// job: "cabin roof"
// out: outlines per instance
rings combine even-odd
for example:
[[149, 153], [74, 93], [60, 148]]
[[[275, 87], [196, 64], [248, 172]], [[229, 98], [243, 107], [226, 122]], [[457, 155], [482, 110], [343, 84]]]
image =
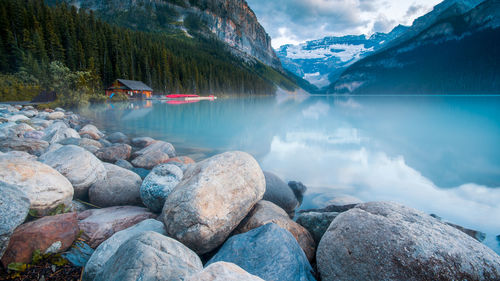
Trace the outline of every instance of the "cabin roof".
[[153, 91], [153, 89], [142, 82], [140, 81], [129, 80], [121, 79], [117, 79], [120, 83], [124, 85], [131, 90], [149, 91]]

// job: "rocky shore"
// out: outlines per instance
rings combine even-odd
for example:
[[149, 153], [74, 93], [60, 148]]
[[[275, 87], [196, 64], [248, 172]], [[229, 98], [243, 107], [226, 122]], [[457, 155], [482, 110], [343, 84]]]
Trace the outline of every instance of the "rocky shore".
[[[0, 105], [0, 259], [7, 276], [0, 276], [0, 281], [19, 277], [19, 272], [29, 269], [42, 258], [54, 263], [42, 272], [43, 280], [149, 280], [410, 280], [500, 280], [500, 256], [479, 242], [485, 237], [481, 233], [442, 221], [438, 217], [392, 202], [346, 202], [329, 205], [324, 208], [297, 212], [306, 188], [300, 181], [286, 183], [276, 175], [263, 171], [252, 155], [237, 151], [226, 152], [197, 162], [187, 156], [177, 155], [174, 147], [168, 142], [147, 137], [131, 138], [119, 132], [103, 132], [78, 115], [60, 108], [40, 111], [31, 106]], [[73, 270], [65, 279], [55, 279], [59, 266], [68, 262], [82, 271], [78, 278]]]

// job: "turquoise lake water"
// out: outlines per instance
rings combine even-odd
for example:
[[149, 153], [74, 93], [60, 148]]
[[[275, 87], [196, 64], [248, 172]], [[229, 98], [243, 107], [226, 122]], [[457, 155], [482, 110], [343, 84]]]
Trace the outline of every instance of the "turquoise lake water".
[[377, 96], [331, 97], [279, 96], [259, 98], [232, 98], [178, 105], [149, 101], [129, 103], [110, 103], [79, 110], [81, 114], [90, 118], [108, 132], [120, 131], [133, 136], [148, 136], [170, 142], [175, 146], [179, 155], [188, 155], [197, 160], [228, 150], [241, 150], [251, 153], [259, 162], [264, 170], [272, 171], [286, 180], [299, 180], [309, 187], [302, 209], [320, 206], [335, 196], [352, 195], [364, 201], [387, 200], [398, 202], [437, 215], [448, 221], [485, 232], [487, 236], [485, 243], [500, 254], [500, 243], [495, 236], [500, 234], [500, 96]]

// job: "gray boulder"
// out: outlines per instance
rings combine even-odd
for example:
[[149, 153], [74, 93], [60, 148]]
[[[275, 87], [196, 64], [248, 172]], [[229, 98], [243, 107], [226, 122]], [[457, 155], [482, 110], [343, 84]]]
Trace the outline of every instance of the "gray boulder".
[[92, 139], [84, 138], [76, 137], [78, 138], [67, 138], [58, 142], [63, 145], [76, 145], [82, 147], [95, 146], [93, 147], [101, 148], [102, 146], [103, 145], [99, 142]]
[[67, 138], [80, 138], [80, 136], [75, 130], [68, 127], [65, 123], [61, 121], [57, 121], [52, 124], [44, 130], [44, 135], [43, 140], [44, 140], [52, 144], [57, 143]]
[[64, 112], [58, 111], [54, 111], [56, 112], [49, 113], [47, 117], [47, 119], [51, 120], [55, 120], [64, 118], [65, 115]]
[[317, 263], [322, 280], [500, 280], [500, 257], [490, 249], [464, 233], [420, 211], [394, 203], [384, 202], [371, 202], [358, 205], [354, 208], [337, 216], [322, 238], [317, 251]]
[[136, 167], [148, 169], [152, 169], [154, 167], [167, 161], [171, 157], [175, 157], [175, 150], [173, 146], [169, 143], [161, 141], [156, 141], [150, 145], [132, 154], [136, 158], [132, 160], [132, 164]]
[[294, 193], [290, 187], [282, 180], [279, 177], [272, 173], [264, 171], [264, 174], [266, 182], [266, 191], [264, 195], [263, 199], [274, 203], [283, 209], [289, 214], [293, 214], [296, 207], [298, 207], [299, 203]]
[[48, 148], [49, 144], [48, 142], [41, 140], [29, 138], [20, 138], [14, 137], [16, 138], [6, 138], [0, 139], [0, 152], [19, 151], [23, 151], [34, 155], [39, 156], [44, 153], [44, 151]]
[[103, 161], [109, 162], [113, 163], [119, 160], [127, 160], [130, 156], [132, 149], [131, 145], [125, 144], [114, 144], [114, 145], [107, 147], [102, 148], [98, 150], [95, 154], [97, 157]]
[[0, 158], [5, 160], [8, 159], [23, 159], [27, 160], [36, 161], [37, 159], [37, 157], [26, 152], [22, 151], [17, 151], [13, 150], [6, 153], [4, 153], [0, 152]]
[[116, 132], [107, 136], [107, 140], [112, 143], [128, 143], [130, 142], [128, 137], [124, 134], [120, 132]]
[[105, 263], [101, 272], [93, 281], [134, 281], [138, 280], [145, 281], [181, 281], [203, 269], [201, 261], [197, 255], [178, 241], [154, 232], [146, 232], [137, 235], [131, 238], [121, 245], [112, 257]]
[[271, 223], [252, 230], [243, 234], [235, 235], [228, 239], [214, 257], [210, 259], [206, 266], [222, 261], [234, 263], [249, 273], [257, 276], [267, 281], [282, 280], [292, 281], [296, 280], [305, 281], [314, 281], [313, 270], [301, 248], [291, 233], [275, 224]]
[[23, 134], [24, 139], [25, 138], [30, 138], [40, 140], [44, 137], [44, 132], [42, 131], [28, 131]]
[[126, 160], [120, 159], [116, 161], [115, 164], [116, 165], [123, 168], [130, 170], [132, 170], [134, 168], [132, 164]]
[[0, 258], [2, 257], [8, 245], [11, 236], [16, 228], [23, 223], [29, 211], [30, 206], [30, 202], [28, 197], [19, 187], [0, 181]]
[[30, 119], [24, 115], [20, 114], [14, 114], [16, 115], [12, 115], [8, 117], [7, 118], [8, 122], [14, 122], [29, 121]]
[[210, 265], [200, 272], [190, 276], [185, 281], [264, 281], [264, 280], [254, 275], [250, 274], [236, 265], [232, 263], [222, 262], [217, 262]]
[[291, 188], [295, 195], [299, 203], [299, 205], [302, 204], [303, 198], [304, 195], [307, 190], [307, 188], [302, 182], [294, 181], [289, 181], [287, 185]]
[[129, 239], [136, 235], [150, 231], [156, 232], [165, 236], [165, 231], [163, 223], [153, 219], [147, 219], [131, 227], [116, 233], [97, 247], [95, 251], [86, 264], [83, 275], [83, 280], [92, 281], [98, 275], [102, 274], [101, 270], [104, 264], [115, 254], [119, 247]]
[[158, 213], [162, 211], [166, 199], [172, 191], [180, 182], [182, 180], [183, 174], [182, 170], [175, 165], [163, 164], [162, 165], [156, 166], [145, 178], [140, 188], [140, 196], [145, 206], [149, 208], [153, 212]]
[[136, 173], [112, 164], [104, 163], [106, 173], [105, 177], [95, 182], [89, 189], [89, 198], [91, 203], [100, 207], [107, 207], [125, 205], [142, 205], [140, 191], [142, 180]]
[[296, 222], [301, 225], [308, 230], [311, 234], [316, 244], [319, 244], [321, 238], [324, 234], [333, 220], [338, 216], [339, 212], [302, 212], [298, 214]]
[[45, 154], [39, 159], [44, 163], [54, 168], [66, 177], [72, 184], [75, 191], [75, 198], [83, 198], [87, 196], [89, 187], [98, 181], [105, 179], [106, 174], [106, 170], [102, 162], [91, 153], [81, 147], [73, 145], [66, 145], [54, 151]]
[[132, 145], [139, 148], [143, 148], [155, 142], [155, 140], [149, 137], [139, 137], [131, 139], [131, 143]]
[[265, 182], [263, 173], [256, 160], [249, 154], [242, 152], [226, 152], [200, 162], [188, 168], [183, 179], [167, 198], [162, 213], [168, 234], [200, 254], [208, 253], [223, 243], [229, 235], [243, 219], [257, 202], [261, 199], [265, 191]]
[[86, 125], [80, 129], [79, 133], [82, 137], [85, 135], [95, 140], [100, 140], [104, 135], [97, 127], [91, 124]]

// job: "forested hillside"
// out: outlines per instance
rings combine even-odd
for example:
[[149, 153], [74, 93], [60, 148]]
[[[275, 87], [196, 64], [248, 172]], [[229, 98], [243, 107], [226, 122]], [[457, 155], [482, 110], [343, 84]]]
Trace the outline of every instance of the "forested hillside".
[[0, 0], [0, 71], [4, 74], [13, 74], [24, 83], [32, 85], [41, 84], [47, 79], [49, 64], [54, 61], [60, 61], [72, 71], [85, 71], [97, 75], [102, 87], [109, 85], [115, 78], [121, 78], [144, 81], [160, 92], [248, 94], [272, 94], [275, 90], [275, 84], [290, 90], [297, 87], [291, 78], [257, 61], [245, 61], [232, 55], [220, 41], [203, 38], [189, 38], [180, 33], [151, 33], [132, 30], [107, 23], [97, 18], [90, 12], [63, 4], [49, 7], [40, 0]]

